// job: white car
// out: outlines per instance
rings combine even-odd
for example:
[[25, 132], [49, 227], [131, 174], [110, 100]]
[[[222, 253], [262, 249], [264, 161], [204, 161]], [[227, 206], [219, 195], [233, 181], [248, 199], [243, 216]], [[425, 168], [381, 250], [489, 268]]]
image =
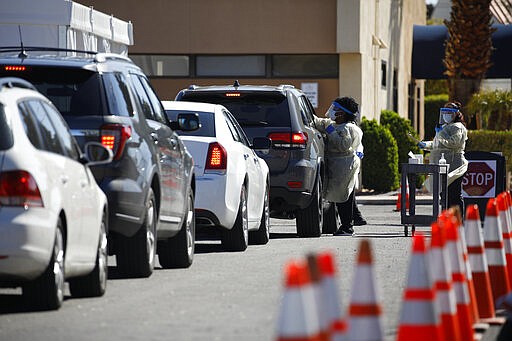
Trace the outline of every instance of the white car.
[[189, 132], [179, 132], [181, 138], [194, 159], [196, 179], [195, 211], [197, 228], [217, 227], [221, 229], [223, 248], [230, 251], [242, 251], [246, 249], [249, 241], [253, 244], [266, 244], [269, 239], [270, 218], [269, 213], [269, 170], [266, 162], [257, 155], [255, 150], [269, 150], [270, 140], [266, 138], [256, 138], [251, 144], [236, 120], [224, 106], [215, 104], [169, 101], [162, 101], [167, 115], [172, 121], [180, 121], [180, 114], [189, 115], [194, 113], [198, 115], [201, 126], [198, 130]]
[[107, 198], [97, 185], [88, 165], [111, 162], [113, 153], [97, 142], [85, 146], [85, 156], [80, 150], [61, 115], [49, 100], [42, 95], [28, 82], [15, 78], [0, 78], [0, 286], [5, 287], [22, 287], [23, 298], [36, 309], [58, 309], [62, 304], [64, 293], [64, 282], [68, 280], [71, 295], [77, 297], [100, 296], [105, 292], [107, 280]]

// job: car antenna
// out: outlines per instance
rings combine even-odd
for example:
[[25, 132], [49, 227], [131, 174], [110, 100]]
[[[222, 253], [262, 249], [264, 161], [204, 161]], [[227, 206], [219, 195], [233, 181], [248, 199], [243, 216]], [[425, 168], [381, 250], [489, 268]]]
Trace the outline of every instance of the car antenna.
[[233, 86], [233, 87], [238, 88], [240, 85], [239, 81], [237, 80], [235, 80]]
[[21, 26], [19, 24], [18, 29], [19, 27], [19, 32], [20, 40], [21, 50], [18, 56], [18, 58], [19, 58], [23, 59], [28, 57], [28, 56], [25, 51], [23, 43], [21, 30]]

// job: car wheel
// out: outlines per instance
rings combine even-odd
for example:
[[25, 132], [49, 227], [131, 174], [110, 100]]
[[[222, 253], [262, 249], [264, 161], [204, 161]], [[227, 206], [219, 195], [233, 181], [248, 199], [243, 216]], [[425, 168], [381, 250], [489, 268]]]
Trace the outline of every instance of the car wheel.
[[107, 284], [108, 270], [107, 238], [107, 227], [106, 218], [104, 215], [101, 222], [99, 241], [98, 244], [95, 266], [92, 272], [85, 276], [70, 279], [69, 284], [70, 294], [75, 297], [94, 297], [101, 296], [105, 293]]
[[62, 222], [60, 218], [58, 218], [55, 234], [55, 238], [52, 255], [49, 263], [44, 273], [34, 280], [24, 285], [22, 291], [23, 297], [27, 304], [37, 309], [46, 310], [57, 310], [62, 304], [64, 296], [64, 280], [65, 276], [64, 269], [64, 244]]
[[259, 229], [256, 231], [251, 231], [249, 234], [249, 240], [250, 244], [261, 245], [267, 244], [269, 240], [270, 228], [270, 221], [269, 198], [269, 188], [267, 183], [264, 195], [264, 204], [263, 206], [261, 220]]
[[297, 233], [299, 237], [320, 237], [323, 223], [323, 208], [322, 183], [320, 178], [318, 175], [317, 181], [312, 194], [312, 199], [308, 207], [302, 210], [297, 210], [295, 215], [296, 217], [296, 221]]
[[248, 243], [248, 223], [247, 200], [247, 196], [246, 189], [245, 185], [242, 185], [240, 197], [239, 210], [234, 224], [231, 230], [224, 230], [222, 236], [222, 244], [223, 248], [227, 251], [242, 251], [246, 250]]
[[158, 251], [160, 264], [164, 268], [188, 268], [192, 265], [195, 249], [195, 225], [194, 202], [194, 195], [191, 189], [188, 196], [187, 209], [181, 229], [177, 235], [159, 244], [159, 249]]
[[152, 189], [149, 189], [148, 198], [146, 204], [146, 210], [144, 222], [138, 232], [133, 237], [120, 237], [118, 241], [118, 247], [116, 255], [117, 267], [121, 273], [134, 277], [149, 277], [152, 273], [154, 268], [156, 251], [156, 235], [157, 215], [155, 197]]
[[322, 231], [322, 233], [327, 234], [331, 234], [337, 231], [341, 223], [338, 213], [338, 211], [335, 203], [331, 202], [326, 202], [324, 207], [328, 207], [324, 212]]

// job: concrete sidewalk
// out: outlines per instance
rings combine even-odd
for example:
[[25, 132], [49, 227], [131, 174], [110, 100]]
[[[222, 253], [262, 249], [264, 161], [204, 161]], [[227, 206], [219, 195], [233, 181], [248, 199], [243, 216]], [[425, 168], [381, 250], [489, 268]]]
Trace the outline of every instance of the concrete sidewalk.
[[[368, 192], [364, 192], [356, 193], [356, 201], [358, 204], [369, 205], [396, 205], [398, 198], [398, 191], [392, 191], [394, 192], [382, 193], [375, 194]], [[432, 205], [433, 203], [432, 194], [427, 194], [419, 192], [416, 192], [415, 201], [417, 205]]]

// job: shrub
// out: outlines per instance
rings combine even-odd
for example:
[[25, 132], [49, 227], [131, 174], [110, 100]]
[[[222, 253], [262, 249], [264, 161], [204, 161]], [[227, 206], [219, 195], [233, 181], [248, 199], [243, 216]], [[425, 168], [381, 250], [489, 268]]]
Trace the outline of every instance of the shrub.
[[396, 190], [399, 186], [398, 159], [398, 149], [396, 141], [390, 131], [385, 127], [381, 125], [375, 120], [368, 120], [363, 117], [361, 124], [361, 128], [364, 134], [363, 139], [364, 150], [365, 156], [362, 161], [362, 181], [365, 188], [374, 190], [378, 192], [386, 192]]
[[448, 94], [443, 94], [437, 95], [426, 96], [424, 102], [424, 140], [432, 140], [435, 135], [435, 126], [439, 120], [439, 109], [444, 106], [446, 102], [448, 102]]
[[481, 129], [496, 130], [505, 130], [510, 128], [512, 123], [512, 91], [493, 90], [495, 91], [484, 91], [473, 95], [468, 105], [465, 107], [466, 121], [476, 120], [476, 124], [475, 126]]
[[512, 171], [512, 131], [501, 131], [479, 130], [470, 130], [468, 133], [468, 139], [465, 150], [468, 151], [481, 151], [494, 152], [498, 151], [502, 152], [506, 159], [507, 168], [508, 172]]

